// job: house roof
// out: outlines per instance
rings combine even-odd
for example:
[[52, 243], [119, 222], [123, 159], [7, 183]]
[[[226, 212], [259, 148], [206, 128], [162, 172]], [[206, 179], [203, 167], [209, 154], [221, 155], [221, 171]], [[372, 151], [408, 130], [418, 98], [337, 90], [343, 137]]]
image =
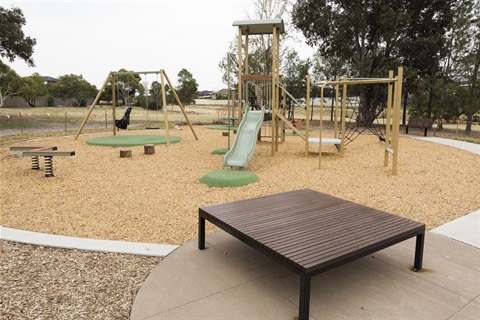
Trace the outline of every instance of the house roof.
[[280, 35], [285, 32], [284, 24], [283, 19], [265, 19], [263, 20], [240, 20], [234, 21], [232, 25], [240, 27], [242, 31], [242, 34], [246, 34], [247, 30], [249, 35], [272, 34], [273, 32], [273, 27], [278, 27]]
[[215, 94], [228, 94], [228, 89], [224, 89], [226, 88], [222, 89], [218, 91], [215, 92]]
[[49, 82], [57, 82], [58, 80], [59, 79], [48, 76], [43, 76], [44, 81]]

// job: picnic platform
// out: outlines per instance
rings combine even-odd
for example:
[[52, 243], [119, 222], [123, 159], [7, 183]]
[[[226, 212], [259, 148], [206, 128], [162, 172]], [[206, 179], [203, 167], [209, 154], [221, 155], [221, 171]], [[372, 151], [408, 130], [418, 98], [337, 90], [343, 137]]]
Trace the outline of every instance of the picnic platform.
[[301, 189], [267, 196], [200, 208], [199, 213], [199, 235], [198, 246], [201, 250], [205, 249], [205, 220], [209, 221], [300, 276], [299, 313], [299, 320], [309, 319], [311, 281], [312, 277], [331, 269], [413, 237], [416, 239], [413, 270], [418, 271], [422, 269], [425, 228], [424, 224], [308, 189]]

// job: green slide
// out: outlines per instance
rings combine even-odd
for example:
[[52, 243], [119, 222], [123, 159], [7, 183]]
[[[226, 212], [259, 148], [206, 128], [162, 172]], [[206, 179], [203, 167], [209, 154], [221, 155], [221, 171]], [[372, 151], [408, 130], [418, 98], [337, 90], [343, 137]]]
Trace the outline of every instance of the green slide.
[[239, 167], [246, 168], [253, 155], [255, 149], [258, 133], [261, 127], [263, 121], [265, 109], [263, 107], [261, 111], [251, 111], [247, 110], [241, 123], [238, 129], [236, 138], [232, 147], [225, 155], [224, 162], [224, 166]]

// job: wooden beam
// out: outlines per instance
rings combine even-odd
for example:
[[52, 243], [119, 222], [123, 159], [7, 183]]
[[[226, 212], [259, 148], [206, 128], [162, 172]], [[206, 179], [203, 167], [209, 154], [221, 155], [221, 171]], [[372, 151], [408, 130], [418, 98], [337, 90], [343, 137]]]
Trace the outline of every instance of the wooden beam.
[[169, 130], [169, 126], [167, 110], [166, 92], [165, 87], [165, 74], [162, 69], [161, 72], [161, 81], [162, 97], [164, 118], [164, 122], [166, 133], [166, 145], [169, 146], [170, 142]]
[[309, 144], [308, 137], [309, 139], [310, 119], [310, 111], [312, 107], [310, 104], [310, 99], [311, 91], [310, 93], [311, 88], [310, 85], [311, 81], [311, 77], [309, 73], [306, 78], [306, 124], [305, 137], [306, 135], [305, 144], [305, 156], [308, 156], [309, 152]]
[[[388, 86], [387, 100], [387, 104], [386, 109], [387, 109], [386, 118], [386, 127], [385, 142], [384, 163], [384, 167], [388, 167], [388, 160], [390, 151], [387, 149], [391, 149], [393, 155], [393, 151], [391, 148], [391, 140], [392, 118], [392, 103], [393, 87], [393, 83], [389, 83]], [[389, 78], [393, 78], [393, 70], [389, 70]]]
[[393, 111], [393, 126], [392, 130], [393, 152], [394, 150], [393, 158], [392, 171], [392, 175], [397, 175], [398, 150], [399, 140], [399, 131], [401, 111], [401, 103], [403, 75], [403, 68], [399, 66], [396, 81], [394, 91], [395, 98], [394, 102]]
[[197, 141], [199, 140], [189, 119], [186, 113], [185, 109], [176, 92], [165, 71], [166, 70], [162, 70], [162, 72], [166, 79], [178, 104], [181, 109], [182, 112], [194, 136]]
[[270, 74], [243, 74], [242, 76], [243, 80], [248, 81], [268, 81], [272, 79], [272, 75]]
[[89, 110], [89, 111], [83, 121], [75, 137], [75, 141], [76, 140], [82, 131], [89, 117], [98, 101], [99, 100], [102, 93], [107, 84], [110, 79], [111, 75], [111, 73], [109, 73], [102, 86], [98, 92], [96, 97], [93, 102]]
[[22, 156], [71, 156], [75, 155], [75, 151], [57, 151], [59, 150], [53, 151], [45, 151], [33, 150], [31, 151], [24, 151], [22, 154]]
[[381, 78], [383, 79], [357, 79], [359, 80], [351, 79], [346, 79], [339, 81], [325, 81], [312, 84], [312, 86], [333, 85], [342, 85], [346, 84], [348, 85], [369, 84], [379, 84], [383, 83], [387, 84], [388, 83], [395, 82], [395, 79]]
[[243, 43], [242, 38], [242, 30], [241, 26], [239, 26], [238, 33], [237, 45], [238, 63], [238, 97], [239, 105], [238, 118], [240, 123], [242, 119], [242, 111], [243, 107], [242, 92], [243, 81], [242, 76], [243, 73], [242, 66], [243, 59], [242, 54], [242, 47]]
[[57, 148], [56, 146], [48, 147], [43, 147], [37, 146], [39, 147], [31, 146], [12, 146], [11, 148], [10, 146], [10, 151], [29, 151], [36, 150], [40, 151], [51, 150], [57, 150]]
[[111, 79], [112, 97], [112, 121], [113, 135], [116, 135], [116, 101], [117, 103], [116, 96], [116, 76], [112, 76]]

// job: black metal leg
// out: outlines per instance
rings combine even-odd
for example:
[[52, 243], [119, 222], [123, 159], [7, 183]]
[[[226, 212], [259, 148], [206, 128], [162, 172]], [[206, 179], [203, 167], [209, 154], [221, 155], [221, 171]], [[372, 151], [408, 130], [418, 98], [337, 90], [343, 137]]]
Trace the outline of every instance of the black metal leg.
[[416, 239], [415, 256], [413, 271], [419, 271], [422, 269], [423, 257], [424, 245], [425, 233], [420, 233], [422, 234], [417, 235]]
[[198, 247], [201, 251], [202, 250], [206, 249], [205, 242], [205, 219], [199, 215], [199, 230]]
[[309, 318], [310, 297], [311, 283], [311, 276], [307, 274], [301, 274], [300, 285], [300, 290], [299, 311], [299, 315], [298, 320], [308, 320]]

